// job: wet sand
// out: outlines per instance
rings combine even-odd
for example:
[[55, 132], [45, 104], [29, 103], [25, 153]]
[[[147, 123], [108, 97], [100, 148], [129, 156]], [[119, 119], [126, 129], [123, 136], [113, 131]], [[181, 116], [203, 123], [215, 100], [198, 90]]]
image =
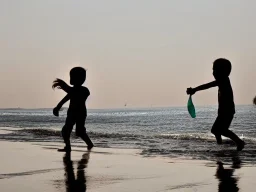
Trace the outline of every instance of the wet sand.
[[41, 192], [75, 191], [80, 192], [88, 191], [93, 192], [129, 192], [134, 191], [149, 192], [172, 191], [201, 191], [205, 192], [226, 191], [254, 191], [256, 184], [255, 180], [256, 174], [256, 170], [254, 166], [243, 165], [238, 159], [233, 158], [229, 165], [213, 162], [205, 161], [145, 157], [141, 156], [139, 150], [94, 148], [90, 153], [80, 148], [74, 148], [70, 156], [56, 151], [57, 146], [49, 144], [11, 142], [1, 141], [0, 144], [1, 155], [0, 172], [0, 192], [30, 192], [34, 191]]

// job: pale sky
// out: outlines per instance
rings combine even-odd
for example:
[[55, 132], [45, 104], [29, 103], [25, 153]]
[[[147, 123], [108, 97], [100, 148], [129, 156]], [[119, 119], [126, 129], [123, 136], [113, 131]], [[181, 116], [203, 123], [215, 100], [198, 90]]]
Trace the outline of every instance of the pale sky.
[[[65, 94], [59, 90], [53, 91], [51, 87], [52, 81], [57, 77], [69, 82], [69, 70], [75, 66], [81, 66], [88, 69], [86, 86], [90, 89], [91, 95], [87, 102], [88, 108], [116, 108], [123, 107], [126, 101], [129, 107], [172, 106], [185, 106], [188, 98], [185, 92], [187, 87], [199, 85], [213, 80], [212, 73], [212, 63], [216, 58], [223, 57], [229, 59], [233, 65], [231, 80], [236, 104], [251, 104], [253, 98], [256, 94], [256, 53], [255, 0], [142, 0], [40, 0], [0, 0], [0, 80], [1, 94], [0, 107], [46, 108], [55, 106]], [[195, 94], [193, 98], [196, 105], [208, 105], [217, 104], [217, 88]]]

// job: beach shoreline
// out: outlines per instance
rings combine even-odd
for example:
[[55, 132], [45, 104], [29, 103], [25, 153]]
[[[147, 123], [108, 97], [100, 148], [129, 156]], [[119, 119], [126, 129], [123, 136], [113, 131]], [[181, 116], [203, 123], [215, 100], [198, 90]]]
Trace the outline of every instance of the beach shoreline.
[[[0, 141], [0, 146], [2, 153], [0, 168], [0, 191], [6, 192], [21, 191], [46, 191], [50, 192], [61, 191], [93, 191], [97, 192], [106, 191], [125, 191], [143, 191], [147, 192], [166, 191], [220, 191], [221, 180], [226, 179], [227, 181], [224, 180], [224, 187], [241, 189], [241, 191], [253, 191], [254, 183], [254, 178], [256, 171], [255, 167], [248, 166], [236, 168], [228, 165], [223, 165], [224, 170], [218, 170], [216, 162], [165, 158], [155, 157], [142, 157], [139, 150], [125, 149], [95, 148], [90, 152], [81, 150], [81, 148], [74, 148], [70, 157], [62, 153], [57, 153], [56, 148], [49, 144], [25, 143], [16, 142]], [[219, 179], [215, 174], [220, 174]]]

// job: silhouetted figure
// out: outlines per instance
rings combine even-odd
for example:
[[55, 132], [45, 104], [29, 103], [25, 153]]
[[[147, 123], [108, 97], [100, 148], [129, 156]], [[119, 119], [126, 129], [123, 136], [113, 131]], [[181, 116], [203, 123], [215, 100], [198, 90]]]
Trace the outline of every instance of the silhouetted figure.
[[254, 105], [256, 105], [256, 96], [253, 100]]
[[195, 88], [188, 88], [186, 93], [192, 95], [199, 91], [207, 89], [214, 87], [219, 87], [218, 96], [219, 107], [218, 112], [218, 116], [213, 126], [211, 131], [215, 136], [218, 144], [222, 144], [222, 140], [221, 135], [222, 135], [231, 139], [235, 142], [237, 146], [237, 150], [240, 151], [243, 149], [245, 144], [236, 134], [229, 130], [230, 125], [233, 119], [235, 112], [235, 106], [233, 96], [233, 92], [230, 81], [229, 76], [231, 72], [232, 67], [230, 62], [229, 60], [220, 58], [220, 59], [215, 60], [213, 64], [213, 75], [215, 79], [215, 81], [199, 86]]
[[239, 158], [237, 156], [235, 159], [235, 157], [232, 159], [233, 163], [233, 164], [231, 168], [224, 168], [223, 163], [219, 161], [218, 163], [217, 161], [218, 166], [217, 168], [216, 175], [215, 175], [219, 181], [219, 192], [237, 192], [239, 191], [238, 184], [238, 178], [234, 177], [234, 173], [235, 169], [239, 169], [241, 166], [241, 162]]
[[65, 169], [65, 174], [66, 180], [65, 178], [66, 190], [68, 192], [85, 192], [86, 190], [86, 182], [85, 169], [87, 166], [89, 159], [89, 153], [87, 153], [83, 154], [82, 158], [78, 163], [77, 169], [77, 173], [76, 178], [74, 172], [73, 161], [71, 160], [70, 153], [66, 153], [63, 158], [63, 161]]
[[62, 149], [57, 151], [69, 152], [71, 151], [70, 136], [74, 125], [76, 124], [76, 135], [82, 138], [86, 142], [88, 150], [89, 150], [94, 146], [87, 134], [85, 126], [85, 122], [87, 115], [87, 109], [85, 103], [87, 99], [90, 94], [88, 88], [82, 86], [86, 79], [86, 70], [80, 67], [76, 67], [70, 70], [70, 83], [74, 87], [71, 87], [64, 82], [64, 81], [60, 79], [56, 79], [53, 83], [52, 87], [64, 90], [67, 94], [52, 111], [55, 116], [59, 116], [59, 111], [65, 102], [66, 103], [70, 99], [70, 103], [65, 124], [62, 130], [62, 135], [66, 146]]

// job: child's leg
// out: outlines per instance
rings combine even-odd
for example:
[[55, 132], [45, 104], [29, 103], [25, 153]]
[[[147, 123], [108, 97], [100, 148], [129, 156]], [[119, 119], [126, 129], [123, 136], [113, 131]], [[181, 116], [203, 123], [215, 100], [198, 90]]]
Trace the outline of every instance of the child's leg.
[[222, 144], [222, 138], [220, 134], [215, 134], [215, 139], [216, 137], [217, 144]]
[[62, 136], [64, 140], [65, 146], [64, 150], [65, 149], [67, 151], [71, 151], [70, 137], [72, 129], [72, 128], [66, 125], [64, 125], [64, 127], [62, 129]]
[[88, 135], [87, 135], [85, 127], [81, 127], [77, 126], [76, 129], [76, 135], [80, 137], [81, 137], [82, 140], [87, 144], [87, 148], [90, 149], [94, 146]]
[[244, 147], [244, 142], [233, 132], [229, 130], [229, 128], [233, 119], [233, 115], [224, 115], [226, 116], [222, 116], [218, 119], [220, 119], [221, 130], [222, 128], [221, 135], [222, 135], [229, 138], [235, 142], [237, 146], [237, 150], [241, 151]]
[[211, 130], [212, 134], [214, 134], [217, 142], [218, 144], [222, 144], [222, 140], [220, 130], [220, 117], [218, 116], [213, 125], [212, 129]]
[[233, 132], [229, 130], [227, 130], [223, 132], [222, 135], [229, 138], [235, 142], [237, 146], [237, 150], [240, 151], [243, 149], [245, 144], [244, 141], [243, 141]]
[[80, 117], [77, 119], [76, 126], [76, 135], [80, 137], [81, 137], [82, 140], [87, 144], [87, 148], [90, 149], [94, 146], [92, 142], [86, 132], [86, 129], [84, 125], [85, 124], [86, 116], [82, 116], [84, 117]]
[[87, 148], [89, 149], [93, 148], [94, 145], [93, 144], [86, 132], [85, 132], [79, 137], [81, 137], [83, 141], [87, 144]]
[[62, 129], [62, 136], [64, 140], [65, 145], [66, 145], [63, 151], [67, 151], [67, 152], [71, 151], [70, 137], [73, 127], [75, 123], [75, 121], [69, 116], [67, 116], [65, 125], [64, 126]]

